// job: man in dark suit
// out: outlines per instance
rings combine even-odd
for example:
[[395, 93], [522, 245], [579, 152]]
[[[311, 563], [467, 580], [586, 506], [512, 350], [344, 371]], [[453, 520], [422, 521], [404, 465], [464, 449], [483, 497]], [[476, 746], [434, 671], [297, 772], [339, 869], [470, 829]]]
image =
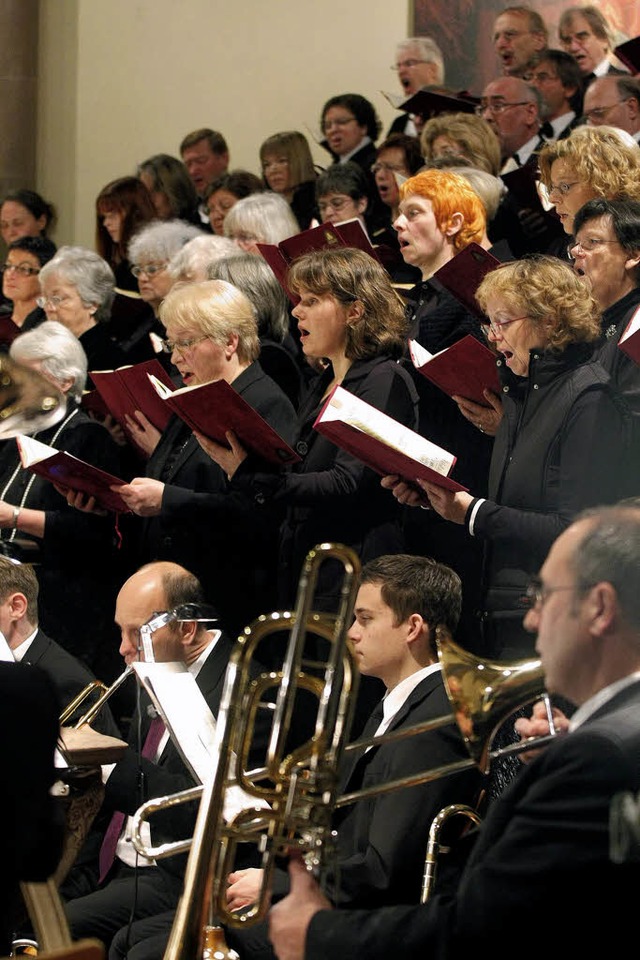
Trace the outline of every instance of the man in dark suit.
[[566, 9], [561, 14], [558, 25], [558, 33], [561, 47], [576, 59], [583, 77], [583, 93], [595, 78], [607, 75], [619, 75], [626, 72], [613, 64], [610, 58], [613, 45], [611, 29], [600, 9], [594, 4], [582, 6], [573, 6]]
[[[18, 563], [0, 556], [0, 631], [7, 641], [16, 661], [40, 667], [49, 675], [56, 689], [60, 703], [64, 709], [95, 678], [83, 664], [38, 628], [38, 582], [31, 565]], [[120, 732], [106, 703], [92, 725], [98, 732], [120, 738]], [[95, 700], [95, 697], [79, 708], [67, 721], [67, 725], [73, 725]]]
[[[130, 841], [130, 818], [145, 800], [193, 787], [197, 783], [165, 729], [152, 747], [148, 738], [157, 725], [150, 716], [154, 711], [145, 695], [132, 722], [128, 750], [113, 768], [103, 768], [105, 791], [103, 811], [112, 816], [101, 838], [100, 851], [92, 866], [96, 891], [68, 900], [66, 910], [74, 938], [97, 937], [108, 945], [114, 933], [133, 917], [147, 916], [175, 907], [182, 887], [185, 857], [173, 857], [155, 863], [137, 855]], [[120, 653], [127, 664], [146, 657], [141, 645], [141, 628], [160, 612], [171, 611], [185, 604], [202, 604], [203, 599], [199, 581], [183, 568], [168, 561], [145, 565], [127, 580], [118, 594], [115, 619], [122, 636]], [[173, 622], [155, 631], [152, 639], [155, 662], [183, 662], [193, 676], [211, 711], [217, 714], [232, 641], [218, 630], [210, 631], [198, 620]], [[191, 836], [196, 812], [192, 804], [177, 807], [154, 820], [153, 842], [182, 839]]]
[[[392, 68], [396, 71], [406, 100], [412, 97], [424, 86], [443, 86], [445, 79], [444, 57], [434, 38], [427, 36], [405, 38], [397, 44], [395, 63]], [[386, 136], [396, 133], [417, 137], [418, 133], [413, 117], [407, 113], [402, 113], [393, 121]]]
[[531, 70], [527, 77], [528, 83], [539, 91], [543, 102], [543, 113], [547, 126], [542, 128], [554, 139], [563, 139], [582, 122], [582, 77], [576, 60], [563, 50], [547, 49], [539, 61]]
[[[364, 738], [409, 728], [421, 722], [451, 713], [438, 659], [435, 628], [442, 626], [451, 634], [457, 626], [461, 604], [461, 581], [453, 570], [428, 558], [408, 555], [386, 555], [369, 562], [363, 567], [355, 608], [355, 620], [349, 632], [361, 674], [382, 679], [387, 691], [365, 727]], [[430, 824], [442, 807], [454, 802], [475, 805], [481, 797], [482, 777], [474, 767], [463, 774], [360, 800], [335, 812], [333, 824], [337, 832], [336, 860], [329, 863], [327, 892], [335, 906], [349, 907], [419, 902]], [[420, 735], [346, 754], [339, 775], [339, 795], [384, 784], [469, 757], [453, 719], [450, 725]], [[129, 960], [148, 960], [162, 954], [172, 919], [168, 917], [138, 923], [132, 932]], [[230, 910], [240, 909], [256, 901], [262, 882], [262, 871], [250, 867], [229, 874], [226, 902]], [[226, 932], [228, 942], [246, 960], [272, 956], [267, 938], [266, 922]], [[272, 899], [284, 897], [289, 887], [286, 871], [275, 869]], [[127, 955], [119, 935], [110, 954], [114, 958]], [[155, 933], [155, 924], [164, 920], [165, 935]]]
[[[568, 947], [573, 956], [594, 956], [594, 945], [613, 935], [618, 943], [635, 936], [640, 857], [615, 864], [610, 857], [610, 809], [615, 796], [640, 790], [640, 607], [636, 582], [640, 558], [640, 509], [635, 505], [600, 507], [581, 515], [555, 541], [530, 592], [532, 604], [524, 623], [535, 632], [548, 690], [577, 705], [567, 732], [539, 752], [490, 808], [455, 890], [440, 892], [420, 906], [398, 906], [372, 911], [329, 911], [331, 906], [299, 862], [291, 863], [292, 889], [289, 896], [270, 911], [270, 935], [279, 960], [314, 960], [330, 956], [380, 958], [394, 956], [400, 943], [403, 958], [483, 956], [539, 958], [541, 944], [551, 944], [554, 955]], [[522, 930], [525, 916], [535, 925], [535, 936]]]
[[18, 885], [20, 881], [44, 882], [56, 869], [62, 850], [64, 821], [50, 790], [55, 780], [54, 753], [59, 731], [58, 715], [60, 706], [52, 680], [40, 669], [14, 663], [0, 662], [0, 723], [2, 731], [2, 788], [0, 792], [0, 819], [4, 827], [0, 837], [0, 955], [7, 956], [10, 952], [16, 919], [23, 910], [18, 908]]

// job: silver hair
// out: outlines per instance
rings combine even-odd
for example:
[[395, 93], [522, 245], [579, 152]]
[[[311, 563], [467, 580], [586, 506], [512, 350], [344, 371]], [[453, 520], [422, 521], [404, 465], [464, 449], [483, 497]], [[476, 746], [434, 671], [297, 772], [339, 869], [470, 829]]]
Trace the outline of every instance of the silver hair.
[[115, 277], [112, 269], [104, 259], [92, 250], [83, 247], [63, 246], [50, 261], [41, 268], [39, 278], [41, 286], [51, 277], [58, 277], [75, 288], [84, 307], [95, 306], [95, 318], [98, 322], [108, 320], [115, 293]]
[[507, 189], [502, 179], [476, 167], [455, 165], [450, 167], [442, 167], [438, 169], [446, 169], [465, 178], [480, 198], [485, 208], [486, 218], [488, 223], [496, 216], [501, 200], [506, 193]]
[[236, 254], [238, 249], [236, 244], [227, 237], [203, 234], [190, 240], [173, 255], [167, 268], [168, 274], [175, 280], [193, 281], [198, 282], [210, 279], [208, 272], [209, 265], [216, 263], [219, 259]]
[[87, 358], [84, 350], [77, 337], [58, 321], [45, 321], [34, 329], [21, 334], [13, 341], [9, 351], [12, 359], [22, 363], [37, 362], [42, 365], [42, 370], [60, 385], [70, 378], [74, 381], [68, 393], [79, 401], [82, 396], [87, 377]]
[[224, 221], [224, 233], [227, 238], [239, 233], [246, 233], [255, 236], [259, 242], [276, 244], [289, 237], [300, 232], [299, 225], [287, 201], [280, 194], [264, 192], [250, 195], [239, 200], [228, 212]]
[[217, 260], [208, 267], [208, 279], [225, 280], [241, 290], [253, 304], [256, 314], [259, 334], [280, 343], [284, 340], [289, 328], [288, 300], [273, 272], [264, 259], [247, 253], [236, 253], [236, 255]]
[[174, 219], [163, 221], [155, 220], [141, 228], [132, 238], [128, 246], [128, 259], [134, 266], [152, 262], [169, 262], [176, 253], [188, 242], [196, 237], [206, 235], [199, 228], [183, 220]]
[[443, 84], [445, 79], [445, 73], [444, 58], [440, 48], [434, 39], [428, 36], [422, 36], [420, 37], [410, 37], [398, 42], [397, 47], [398, 51], [408, 47], [414, 46], [418, 48], [421, 54], [421, 58], [427, 62], [435, 65], [437, 69], [436, 84]]

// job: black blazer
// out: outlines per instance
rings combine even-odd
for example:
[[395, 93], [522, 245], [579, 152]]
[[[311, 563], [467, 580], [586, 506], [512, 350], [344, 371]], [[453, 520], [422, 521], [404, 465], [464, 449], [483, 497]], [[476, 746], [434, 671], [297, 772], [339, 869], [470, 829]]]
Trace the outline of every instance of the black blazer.
[[[321, 911], [312, 918], [306, 941], [305, 960], [339, 956], [345, 960], [366, 956], [370, 960], [386, 960], [397, 953], [397, 944], [402, 943], [402, 956], [408, 960], [434, 956], [449, 958], [490, 955], [497, 960], [513, 958], [515, 942], [520, 960], [539, 958], [540, 943], [555, 943], [557, 948], [569, 947], [573, 956], [594, 957], [594, 945], [611, 939], [620, 944], [635, 936], [640, 860], [615, 865], [610, 856], [610, 816], [612, 799], [619, 793], [640, 791], [640, 682], [636, 681], [615, 695], [576, 730], [560, 738], [522, 768], [518, 776], [490, 806], [454, 895], [436, 894], [425, 905], [392, 907], [382, 911]], [[523, 917], [531, 917], [536, 934], [522, 928]]]
[[0, 820], [4, 826], [0, 838], [0, 951], [7, 956], [17, 915], [14, 911], [19, 881], [45, 881], [57, 867], [62, 849], [64, 819], [58, 806], [50, 794], [50, 789], [55, 780], [54, 755], [59, 729], [58, 717], [60, 706], [56, 692], [50, 679], [42, 669], [23, 664], [0, 662], [0, 726], [2, 730], [2, 788], [0, 792]]
[[[56, 689], [61, 704], [64, 709], [79, 692], [95, 679], [93, 675], [82, 663], [39, 629], [22, 662], [41, 668], [49, 675]], [[91, 725], [97, 731], [115, 737], [120, 737], [120, 732], [107, 702]], [[71, 726], [83, 715], [96, 700], [102, 691], [95, 693], [84, 704], [78, 708], [70, 720], [66, 721], [66, 725]]]

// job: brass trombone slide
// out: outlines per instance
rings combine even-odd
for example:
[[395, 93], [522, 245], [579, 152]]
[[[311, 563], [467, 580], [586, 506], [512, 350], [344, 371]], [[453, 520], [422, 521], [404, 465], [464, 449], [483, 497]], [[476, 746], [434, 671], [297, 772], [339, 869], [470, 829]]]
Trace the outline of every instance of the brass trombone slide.
[[[345, 637], [352, 620], [360, 568], [357, 554], [342, 545], [320, 544], [306, 557], [294, 613], [259, 618], [240, 636], [229, 661], [216, 728], [216, 768], [209, 782], [204, 785], [181, 896], [164, 960], [201, 956], [204, 931], [213, 908], [218, 921], [237, 927], [265, 915], [275, 857], [293, 846], [318, 856], [330, 834], [330, 820], [337, 783], [336, 773], [351, 720], [357, 674]], [[257, 905], [242, 916], [227, 910], [225, 891], [237, 844], [252, 839], [262, 852], [263, 888]], [[277, 684], [277, 693], [265, 766], [269, 783], [262, 786], [247, 776], [245, 769], [254, 721], [265, 691]], [[328, 559], [341, 561], [344, 572], [339, 608], [336, 615], [314, 613], [311, 605], [320, 567]], [[282, 627], [291, 627], [282, 671], [252, 679], [249, 669], [260, 641]], [[298, 689], [311, 690], [319, 697], [313, 733], [307, 742], [290, 753], [285, 750]], [[270, 803], [270, 809], [245, 809], [226, 824], [221, 814], [226, 790], [236, 785]], [[309, 632], [329, 641], [326, 660], [305, 661], [303, 654]]]

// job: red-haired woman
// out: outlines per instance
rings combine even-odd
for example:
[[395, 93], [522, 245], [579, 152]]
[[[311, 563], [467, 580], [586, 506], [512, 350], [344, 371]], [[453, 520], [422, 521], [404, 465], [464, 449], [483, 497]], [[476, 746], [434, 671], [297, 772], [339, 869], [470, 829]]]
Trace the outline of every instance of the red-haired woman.
[[[479, 321], [442, 287], [430, 281], [434, 274], [469, 244], [482, 242], [486, 221], [484, 205], [467, 180], [455, 173], [428, 168], [407, 180], [399, 188], [399, 211], [394, 224], [404, 262], [420, 269], [423, 278], [409, 294], [410, 335], [434, 355], [469, 334], [483, 340]], [[466, 487], [483, 492], [486, 488], [492, 441], [488, 430], [483, 434], [464, 417], [453, 400], [419, 373], [408, 358], [405, 362], [412, 373], [420, 399], [419, 433], [457, 456], [452, 476]], [[465, 646], [474, 647], [476, 624], [473, 612], [479, 599], [481, 551], [464, 529], [448, 527], [432, 512], [412, 511], [406, 522], [407, 546], [411, 552], [428, 555], [453, 567], [463, 579], [465, 586], [460, 638]], [[492, 395], [493, 406], [482, 411], [488, 422], [494, 417], [499, 422], [500, 398]]]

